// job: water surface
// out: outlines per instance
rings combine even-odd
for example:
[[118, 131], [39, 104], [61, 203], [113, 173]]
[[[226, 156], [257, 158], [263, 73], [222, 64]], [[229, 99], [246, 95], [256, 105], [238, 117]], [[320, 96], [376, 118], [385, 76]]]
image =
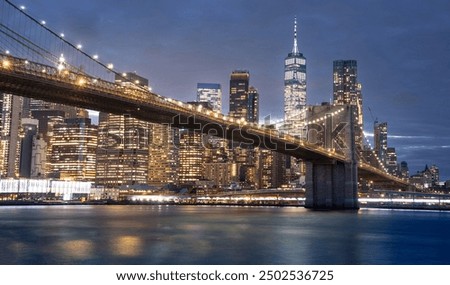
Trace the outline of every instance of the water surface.
[[333, 212], [329, 211], [312, 211], [301, 208], [202, 206], [157, 206], [153, 205], [103, 206], [10, 206], [0, 207], [0, 264], [450, 264], [450, 212], [429, 211], [369, 210]]

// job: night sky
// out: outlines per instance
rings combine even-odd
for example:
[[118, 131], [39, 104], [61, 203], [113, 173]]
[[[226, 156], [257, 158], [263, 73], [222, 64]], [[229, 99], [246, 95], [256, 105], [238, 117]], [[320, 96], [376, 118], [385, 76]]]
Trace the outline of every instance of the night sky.
[[299, 23], [299, 46], [307, 61], [307, 104], [317, 104], [332, 99], [332, 61], [339, 59], [354, 59], [358, 61], [358, 80], [362, 84], [365, 130], [369, 135], [373, 133], [373, 122], [376, 117], [380, 122], [388, 121], [388, 145], [397, 149], [398, 159], [407, 161], [412, 174], [428, 165], [435, 164], [441, 169], [441, 180], [450, 179], [450, 2], [446, 0], [402, 0], [398, 1], [386, 0], [319, 0], [315, 1], [207, 0], [180, 1], [168, 0], [136, 0], [130, 1], [94, 0], [61, 1], [51, 0], [12, 0], [16, 5], [25, 5], [29, 14], [47, 22], [47, 26], [57, 32], [64, 32], [67, 40], [83, 44], [83, 49], [89, 53], [98, 53], [102, 62], [113, 62], [117, 71], [134, 71], [149, 79], [155, 93], [185, 101], [196, 100], [196, 86], [197, 82], [221, 83], [223, 91], [223, 112], [228, 113], [229, 74], [236, 69], [250, 70], [250, 83], [259, 90], [261, 118], [270, 114], [273, 118], [283, 118], [283, 60], [293, 47], [293, 20], [296, 15]]

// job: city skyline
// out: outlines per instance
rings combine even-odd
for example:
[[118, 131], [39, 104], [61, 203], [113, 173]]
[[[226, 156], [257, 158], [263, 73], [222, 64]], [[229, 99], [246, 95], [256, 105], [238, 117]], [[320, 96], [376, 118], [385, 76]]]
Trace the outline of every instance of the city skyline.
[[[147, 78], [156, 93], [186, 101], [194, 101], [197, 82], [218, 82], [227, 90], [229, 73], [236, 69], [248, 69], [252, 75], [252, 84], [258, 87], [261, 105], [261, 118], [270, 115], [275, 118], [283, 118], [283, 59], [292, 47], [292, 21], [297, 15], [299, 48], [308, 60], [307, 104], [316, 104], [332, 99], [332, 61], [339, 59], [354, 59], [358, 61], [358, 75], [364, 101], [365, 132], [372, 133], [374, 118], [388, 122], [390, 145], [396, 147], [399, 161], [407, 160], [412, 174], [422, 169], [426, 163], [440, 166], [443, 179], [448, 179], [450, 170], [447, 159], [450, 151], [450, 139], [447, 126], [450, 121], [445, 109], [445, 97], [449, 92], [449, 69], [446, 65], [449, 23], [448, 17], [449, 5], [443, 1], [427, 4], [402, 1], [394, 3], [386, 1], [366, 4], [355, 1], [313, 3], [288, 1], [276, 2], [231, 1], [175, 3], [168, 1], [155, 1], [126, 5], [106, 1], [59, 3], [55, 1], [14, 2], [26, 6], [28, 14], [45, 19], [51, 28], [65, 33], [69, 41], [80, 42], [88, 53], [98, 53], [101, 61], [112, 62], [120, 71], [133, 70]], [[223, 113], [227, 112], [228, 95], [223, 95]], [[239, 13], [231, 8], [240, 7]]]

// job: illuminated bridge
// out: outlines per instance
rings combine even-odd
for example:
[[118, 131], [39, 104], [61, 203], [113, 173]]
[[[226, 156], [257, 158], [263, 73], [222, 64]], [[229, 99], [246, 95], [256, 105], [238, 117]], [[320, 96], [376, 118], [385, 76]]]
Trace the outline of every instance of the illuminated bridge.
[[121, 73], [115, 71], [112, 64], [105, 64], [99, 61], [97, 55], [90, 55], [82, 50], [81, 45], [75, 45], [65, 40], [64, 35], [57, 34], [30, 16], [20, 7], [13, 5], [10, 1], [4, 0], [0, 5], [0, 92], [117, 114], [128, 114], [136, 118], [155, 123], [168, 124], [176, 128], [194, 129], [200, 132], [247, 144], [280, 152], [304, 160], [307, 166], [306, 185], [306, 206], [313, 208], [358, 208], [357, 196], [358, 180], [363, 179], [403, 189], [408, 186], [407, 182], [386, 172], [380, 163], [370, 164], [356, 151], [353, 121], [353, 105], [308, 107], [306, 124], [321, 133], [323, 139], [314, 141], [294, 137], [271, 127], [247, 122], [241, 118], [237, 120], [205, 108], [195, 106], [173, 99], [161, 96], [136, 85], [115, 83], [111, 77], [122, 77]]

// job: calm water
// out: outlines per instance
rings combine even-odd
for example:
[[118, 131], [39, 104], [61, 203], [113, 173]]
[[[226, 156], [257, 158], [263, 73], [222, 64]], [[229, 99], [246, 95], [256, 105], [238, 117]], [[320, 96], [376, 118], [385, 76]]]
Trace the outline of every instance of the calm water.
[[450, 264], [450, 212], [375, 210], [361, 210], [357, 212], [329, 212], [311, 211], [301, 208], [190, 206], [22, 206], [18, 207], [0, 207], [0, 264]]

